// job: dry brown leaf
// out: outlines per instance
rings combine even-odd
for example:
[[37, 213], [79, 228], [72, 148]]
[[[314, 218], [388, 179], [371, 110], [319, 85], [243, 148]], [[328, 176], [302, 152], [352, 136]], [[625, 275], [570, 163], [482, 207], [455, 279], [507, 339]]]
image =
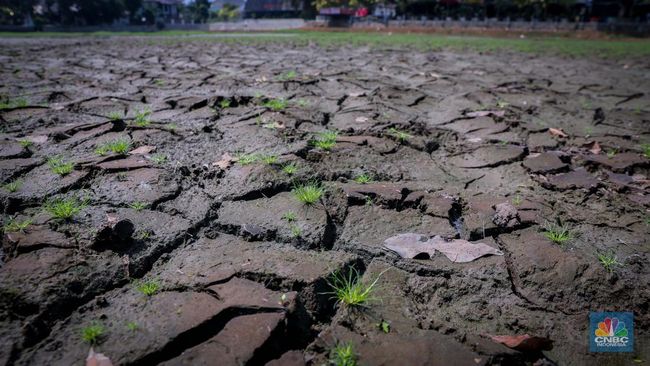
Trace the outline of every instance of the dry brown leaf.
[[552, 135], [565, 138], [566, 137], [568, 137], [569, 136], [560, 129], [553, 128], [549, 128], [549, 133], [553, 134]]
[[144, 155], [148, 154], [156, 149], [156, 147], [155, 146], [145, 145], [143, 146], [141, 146], [135, 149], [130, 151], [129, 154], [134, 155]]
[[600, 153], [602, 150], [598, 142], [597, 141], [593, 141], [589, 143], [587, 143], [582, 145], [582, 147], [586, 148], [591, 152], [594, 154], [600, 154]]
[[86, 360], [86, 366], [113, 366], [113, 365], [109, 358], [104, 355], [100, 353], [95, 353], [92, 347], [91, 346], [88, 356]]
[[487, 336], [495, 342], [500, 343], [508, 347], [521, 352], [539, 352], [545, 350], [551, 350], [553, 347], [553, 341], [547, 338], [531, 336], [527, 334], [512, 336], [504, 335], [500, 336], [487, 334]]
[[223, 170], [227, 169], [232, 163], [235, 159], [228, 153], [224, 153], [219, 161], [213, 163], [214, 166], [217, 166]]
[[403, 258], [415, 258], [425, 254], [432, 258], [438, 250], [454, 263], [463, 263], [470, 262], [484, 256], [491, 255], [504, 255], [501, 251], [482, 243], [471, 243], [465, 240], [459, 239], [455, 239], [448, 241], [438, 235], [432, 238], [419, 234], [411, 233], [402, 233], [394, 236], [385, 240], [384, 245], [387, 248], [394, 251]]

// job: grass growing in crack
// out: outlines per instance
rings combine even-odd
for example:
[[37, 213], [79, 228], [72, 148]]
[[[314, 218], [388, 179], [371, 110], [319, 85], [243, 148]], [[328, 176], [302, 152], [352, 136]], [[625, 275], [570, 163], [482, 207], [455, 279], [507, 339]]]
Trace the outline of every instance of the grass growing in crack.
[[125, 138], [120, 138], [107, 142], [95, 149], [95, 153], [98, 155], [103, 156], [110, 152], [119, 155], [126, 155], [129, 151], [131, 147], [131, 143], [129, 139]]
[[143, 202], [137, 201], [132, 203], [129, 206], [130, 208], [135, 210], [137, 211], [141, 211], [147, 207], [147, 204]]
[[145, 127], [149, 126], [151, 122], [149, 118], [151, 114], [152, 113], [150, 109], [145, 109], [138, 112], [137, 112], [134, 118], [133, 124], [138, 127]]
[[313, 183], [309, 183], [307, 184], [295, 186], [292, 192], [297, 199], [302, 203], [306, 205], [312, 205], [319, 201], [325, 191], [323, 187], [319, 184]]
[[384, 333], [388, 334], [390, 331], [390, 324], [384, 320], [382, 319], [380, 323], [377, 324], [377, 327]]
[[131, 321], [126, 324], [127, 329], [132, 332], [134, 332], [138, 330], [139, 328], [138, 324], [135, 322]]
[[514, 198], [512, 200], [513, 205], [518, 206], [523, 202], [522, 197], [518, 194], [516, 194]]
[[372, 296], [378, 281], [383, 273], [383, 271], [371, 284], [365, 284], [362, 282], [358, 272], [355, 267], [351, 267], [347, 275], [340, 271], [335, 271], [327, 282], [334, 292], [330, 292], [336, 300], [337, 304], [347, 307], [354, 308], [358, 308], [366, 306], [370, 301], [374, 299]]
[[167, 160], [167, 156], [164, 154], [153, 154], [149, 159], [156, 164], [160, 165], [164, 164]]
[[282, 81], [286, 81], [291, 80], [297, 77], [297, 72], [293, 70], [291, 70], [283, 74], [278, 77], [278, 80]]
[[291, 233], [291, 236], [294, 238], [298, 238], [302, 235], [302, 231], [301, 228], [295, 225], [291, 225], [290, 229]]
[[292, 175], [296, 173], [298, 169], [297, 165], [295, 163], [291, 162], [291, 163], [286, 164], [282, 167], [282, 171], [288, 175]]
[[260, 157], [256, 154], [237, 154], [236, 157], [238, 163], [243, 166], [249, 165], [254, 163], [258, 161]]
[[646, 158], [650, 159], [650, 143], [646, 143], [641, 145], [642, 153]]
[[618, 152], [618, 150], [616, 149], [609, 149], [606, 154], [609, 159], [613, 158]]
[[44, 207], [45, 211], [49, 213], [56, 219], [68, 220], [71, 219], [80, 212], [87, 206], [87, 200], [81, 200], [76, 197], [69, 197], [67, 198], [61, 198], [53, 199], [47, 202]]
[[22, 181], [18, 180], [14, 180], [14, 181], [7, 183], [2, 186], [3, 189], [11, 193], [13, 193], [19, 190], [22, 186]]
[[114, 111], [114, 112], [109, 113], [108, 118], [112, 121], [120, 121], [123, 119], [123, 115], [122, 113], [118, 111]]
[[94, 323], [81, 329], [81, 337], [83, 341], [91, 345], [97, 344], [101, 339], [105, 332], [104, 327], [98, 323]]
[[150, 238], [152, 234], [150, 231], [146, 230], [141, 230], [143, 231], [139, 231], [135, 238], [139, 240], [146, 240]]
[[265, 155], [260, 157], [260, 160], [265, 163], [265, 164], [270, 165], [276, 164], [278, 160], [277, 155]]
[[318, 134], [312, 141], [311, 139], [311, 144], [317, 148], [328, 151], [332, 149], [335, 145], [338, 134], [338, 132], [334, 131], [327, 131]]
[[544, 225], [544, 236], [550, 240], [554, 243], [559, 245], [563, 245], [573, 239], [573, 234], [568, 226], [562, 224], [552, 223], [548, 223]]
[[48, 159], [47, 163], [51, 171], [56, 174], [62, 176], [68, 175], [73, 171], [74, 167], [74, 163], [70, 162], [65, 162], [60, 156], [56, 156]]
[[282, 98], [278, 99], [272, 99], [266, 102], [263, 106], [270, 109], [274, 111], [280, 111], [285, 110], [288, 104], [286, 100]]
[[372, 178], [369, 174], [364, 173], [357, 175], [353, 180], [357, 183], [362, 184], [366, 184], [372, 182]]
[[27, 148], [33, 145], [33, 142], [27, 139], [22, 139], [18, 140], [18, 142], [23, 148]]
[[282, 217], [282, 219], [287, 221], [288, 222], [293, 222], [297, 219], [297, 215], [293, 212], [286, 212]]
[[0, 100], [0, 110], [1, 110], [26, 107], [30, 104], [29, 103], [26, 99], [22, 98], [17, 98], [19, 99], [10, 100], [6, 99]]
[[19, 221], [13, 218], [10, 218], [8, 222], [5, 224], [3, 228], [4, 232], [19, 232], [24, 233], [26, 228], [30, 226], [33, 222], [33, 220], [29, 219], [23, 221]]
[[230, 107], [231, 105], [231, 101], [228, 99], [223, 99], [219, 104], [220, 108], [222, 109], [226, 109]]
[[357, 366], [357, 357], [354, 351], [352, 343], [347, 343], [343, 344], [339, 343], [330, 351], [329, 364], [335, 366]]
[[406, 132], [405, 131], [399, 130], [393, 127], [390, 127], [388, 131], [389, 135], [393, 136], [395, 138], [400, 142], [402, 143], [406, 141], [412, 137], [413, 136]]
[[618, 262], [617, 258], [613, 252], [611, 253], [597, 253], [598, 260], [609, 273], [613, 273], [614, 266], [619, 266], [623, 265], [619, 262]]
[[151, 296], [157, 293], [160, 289], [160, 284], [155, 280], [149, 280], [141, 282], [136, 287], [138, 291], [147, 296]]

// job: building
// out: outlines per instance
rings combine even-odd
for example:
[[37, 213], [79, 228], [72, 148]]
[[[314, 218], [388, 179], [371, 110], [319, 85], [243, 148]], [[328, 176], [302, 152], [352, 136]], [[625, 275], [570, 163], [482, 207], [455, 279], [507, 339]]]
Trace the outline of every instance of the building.
[[155, 9], [155, 13], [158, 21], [162, 21], [166, 23], [179, 23], [181, 19], [181, 9], [183, 5], [183, 0], [143, 0], [143, 7], [151, 9]]

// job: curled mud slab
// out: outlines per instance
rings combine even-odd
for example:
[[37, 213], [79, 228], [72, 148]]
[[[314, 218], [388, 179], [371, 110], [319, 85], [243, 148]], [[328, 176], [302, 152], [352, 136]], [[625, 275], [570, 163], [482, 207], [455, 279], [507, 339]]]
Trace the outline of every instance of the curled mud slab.
[[[439, 51], [435, 52], [283, 45], [249, 45], [192, 39], [67, 39], [0, 40], [1, 95], [28, 100], [25, 106], [1, 110], [0, 170], [3, 187], [0, 196], [5, 228], [0, 255], [0, 365], [82, 365], [91, 345], [118, 365], [320, 365], [327, 362], [333, 346], [351, 343], [360, 365], [498, 365], [502, 364], [619, 365], [650, 361], [650, 183], [650, 153], [649, 66], [638, 63], [625, 67], [613, 61], [568, 60], [524, 55]], [[588, 311], [632, 311], [635, 316], [635, 352], [605, 356], [588, 352]], [[492, 254], [461, 264], [435, 250], [406, 259], [385, 247], [385, 240], [403, 232], [483, 243]], [[359, 274], [365, 284], [378, 280], [369, 305], [361, 311], [335, 304], [328, 282], [335, 271]], [[492, 341], [490, 336], [526, 335], [551, 339], [552, 350], [514, 350]], [[312, 206], [300, 203], [291, 190], [305, 182], [319, 183], [325, 192]], [[57, 199], [69, 199], [78, 210], [67, 220], [54, 218], [50, 209]], [[569, 228], [569, 238], [558, 246], [544, 234], [554, 224]], [[315, 146], [326, 130], [338, 130], [328, 150]], [[64, 176], [52, 171], [52, 156], [72, 166]], [[82, 331], [89, 326], [99, 327], [101, 335], [84, 341]], [[105, 148], [117, 140], [128, 144], [129, 154]], [[598, 260], [600, 254], [617, 260], [607, 268]]]

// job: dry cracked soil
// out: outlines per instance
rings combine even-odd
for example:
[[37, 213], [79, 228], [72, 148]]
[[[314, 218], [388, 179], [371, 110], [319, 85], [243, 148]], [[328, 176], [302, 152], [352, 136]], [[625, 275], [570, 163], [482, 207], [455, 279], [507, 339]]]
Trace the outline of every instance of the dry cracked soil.
[[[200, 40], [151, 40], [143, 38], [0, 39], [0, 91], [2, 95], [0, 157], [4, 232], [0, 257], [0, 365], [83, 365], [91, 345], [117, 365], [324, 365], [337, 345], [351, 345], [359, 365], [625, 365], [650, 362], [649, 216], [650, 66], [646, 61], [624, 62], [513, 53], [488, 53], [283, 44], [246, 44]], [[402, 232], [485, 243], [502, 253], [458, 264], [439, 252], [404, 259], [384, 246], [385, 240]], [[635, 352], [625, 354], [597, 354], [588, 352], [588, 311], [629, 311], [635, 314]], [[377, 281], [369, 303], [362, 309], [337, 304], [329, 284], [334, 273], [357, 274], [364, 285]], [[525, 335], [543, 338], [551, 347], [509, 348], [492, 340], [491, 335]], [[320, 184], [325, 193], [312, 205], [300, 203], [293, 190], [305, 181]], [[567, 229], [569, 238], [558, 245], [547, 237], [554, 226]], [[313, 142], [336, 130], [325, 146]]]

